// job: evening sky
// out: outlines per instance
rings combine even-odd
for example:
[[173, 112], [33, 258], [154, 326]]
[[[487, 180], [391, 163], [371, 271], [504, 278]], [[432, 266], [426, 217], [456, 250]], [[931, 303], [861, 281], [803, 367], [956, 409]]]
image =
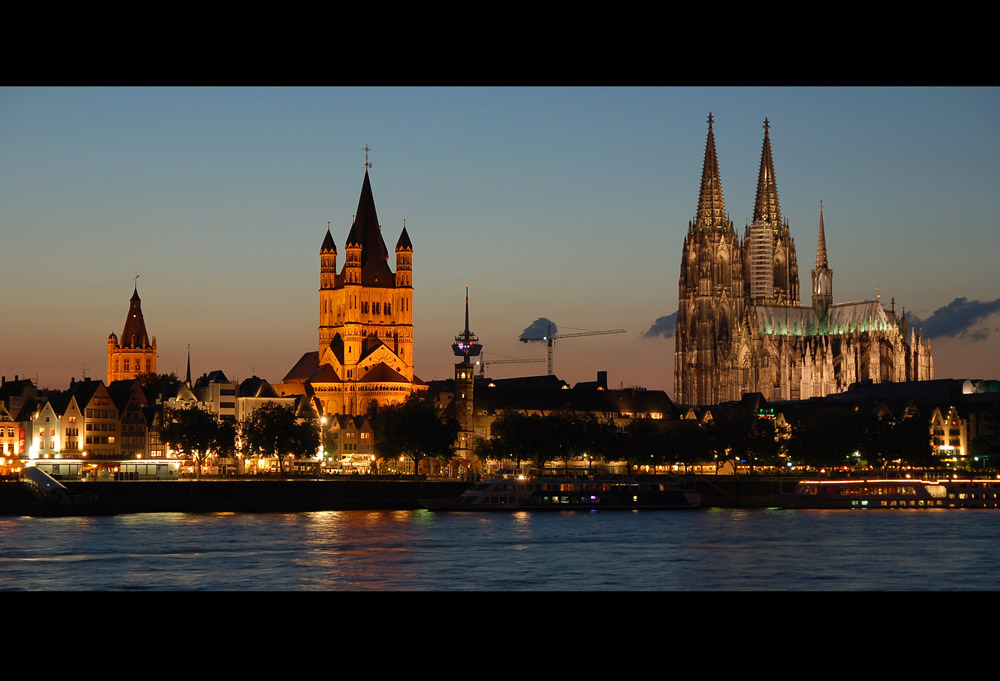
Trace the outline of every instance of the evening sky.
[[[450, 342], [463, 326], [464, 285], [470, 284], [471, 325], [491, 357], [545, 358], [545, 345], [518, 343], [519, 333], [541, 316], [555, 321], [562, 332], [624, 328], [628, 333], [555, 341], [555, 373], [572, 384], [607, 370], [610, 384], [673, 390], [673, 337], [645, 334], [658, 318], [675, 312], [682, 241], [697, 206], [708, 118], [712, 112], [726, 209], [740, 234], [753, 211], [765, 116], [770, 128], [781, 209], [796, 242], [803, 304], [808, 303], [821, 199], [836, 303], [881, 296], [929, 325], [937, 378], [1000, 378], [1000, 219], [995, 205], [1000, 178], [1000, 88], [696, 88], [458, 87], [298, 88], [20, 88], [0, 88], [0, 228], [4, 295], [0, 374], [38, 379], [41, 387], [66, 388], [71, 377], [105, 378], [107, 334], [121, 333], [136, 271], [148, 333], [158, 338], [159, 370], [183, 375], [188, 344], [194, 375], [218, 369], [239, 380], [255, 373], [277, 383], [304, 351], [317, 350], [319, 248], [330, 220], [340, 259], [361, 188], [368, 144], [371, 182], [385, 241], [391, 252], [405, 221], [414, 249], [415, 370], [424, 381], [451, 376]], [[545, 373], [545, 363], [493, 367], [494, 377]]]

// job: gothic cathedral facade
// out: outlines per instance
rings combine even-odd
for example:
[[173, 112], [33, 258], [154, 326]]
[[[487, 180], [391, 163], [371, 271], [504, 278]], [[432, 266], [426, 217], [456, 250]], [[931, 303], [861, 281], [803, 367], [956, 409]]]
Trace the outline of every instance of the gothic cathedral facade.
[[897, 316], [894, 299], [889, 311], [877, 300], [833, 304], [833, 270], [828, 266], [821, 204], [816, 263], [812, 273], [811, 307], [799, 304], [799, 279], [794, 240], [781, 216], [767, 119], [752, 221], [740, 239], [725, 209], [713, 130], [713, 120], [710, 116], [697, 213], [685, 236], [679, 282], [679, 300], [675, 341], [675, 403], [705, 406], [740, 399], [744, 393], [758, 392], [768, 399], [805, 399], [844, 391], [852, 383], [869, 379], [875, 383], [933, 379], [933, 363], [929, 343], [906, 325], [905, 313]]
[[396, 271], [390, 270], [387, 248], [381, 235], [367, 165], [359, 203], [345, 246], [345, 261], [341, 270], [337, 272], [338, 253], [329, 228], [320, 248], [320, 270], [318, 352], [307, 352], [284, 378], [283, 383], [307, 383], [325, 414], [363, 415], [376, 407], [401, 403], [413, 392], [426, 387], [413, 373], [413, 321], [412, 246], [405, 224], [395, 247]]

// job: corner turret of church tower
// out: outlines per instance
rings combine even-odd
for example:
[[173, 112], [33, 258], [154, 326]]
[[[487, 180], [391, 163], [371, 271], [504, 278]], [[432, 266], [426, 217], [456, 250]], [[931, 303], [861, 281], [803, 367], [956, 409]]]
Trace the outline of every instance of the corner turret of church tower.
[[396, 263], [395, 281], [397, 287], [412, 287], [412, 261], [413, 247], [407, 232], [404, 218], [404, 225], [402, 231], [395, 247]]
[[356, 215], [352, 219], [352, 225], [345, 246], [345, 261], [342, 273], [343, 281], [345, 285], [355, 285], [360, 284], [361, 276], [361, 266], [362, 244], [358, 234], [358, 229]]
[[331, 289], [335, 288], [336, 270], [337, 250], [331, 234], [330, 225], [328, 222], [328, 228], [320, 250], [320, 289]]

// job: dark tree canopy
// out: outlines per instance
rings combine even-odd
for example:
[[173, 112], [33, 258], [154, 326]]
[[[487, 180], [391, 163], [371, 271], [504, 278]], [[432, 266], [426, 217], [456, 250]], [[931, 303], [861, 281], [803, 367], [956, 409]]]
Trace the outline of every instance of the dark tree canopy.
[[228, 453], [234, 448], [235, 430], [223, 425], [215, 415], [196, 407], [185, 409], [168, 409], [165, 413], [164, 425], [161, 432], [161, 439], [176, 451], [192, 458], [196, 467], [196, 475], [200, 477], [202, 463], [212, 453]]
[[414, 462], [414, 471], [418, 473], [420, 460], [427, 457], [450, 455], [459, 431], [458, 421], [453, 417], [445, 416], [434, 402], [422, 395], [412, 394], [404, 403], [378, 409], [374, 417], [375, 442], [379, 454], [384, 458], [408, 457]]
[[297, 457], [306, 458], [316, 455], [320, 442], [320, 430], [314, 420], [298, 420], [292, 407], [272, 402], [268, 402], [252, 412], [243, 424], [243, 433], [247, 455], [275, 456], [279, 462], [279, 472], [284, 473], [284, 460], [290, 454]]

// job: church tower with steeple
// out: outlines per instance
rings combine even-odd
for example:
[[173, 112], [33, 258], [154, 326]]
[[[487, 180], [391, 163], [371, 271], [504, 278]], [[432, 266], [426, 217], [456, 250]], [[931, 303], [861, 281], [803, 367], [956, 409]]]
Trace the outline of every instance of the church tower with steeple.
[[337, 274], [337, 250], [329, 225], [320, 248], [320, 271], [318, 349], [316, 353], [306, 353], [285, 377], [283, 383], [308, 383], [326, 413], [357, 415], [368, 413], [377, 406], [396, 404], [424, 385], [414, 374], [413, 361], [412, 266], [413, 246], [404, 224], [395, 248], [396, 272], [388, 264], [389, 254], [383, 238], [373, 196], [366, 153], [365, 173], [358, 205], [345, 244], [343, 269]]
[[145, 327], [140, 298], [135, 287], [120, 340], [113, 332], [109, 335], [107, 343], [107, 384], [115, 381], [133, 379], [144, 373], [155, 373], [157, 354], [155, 337], [150, 341]]

